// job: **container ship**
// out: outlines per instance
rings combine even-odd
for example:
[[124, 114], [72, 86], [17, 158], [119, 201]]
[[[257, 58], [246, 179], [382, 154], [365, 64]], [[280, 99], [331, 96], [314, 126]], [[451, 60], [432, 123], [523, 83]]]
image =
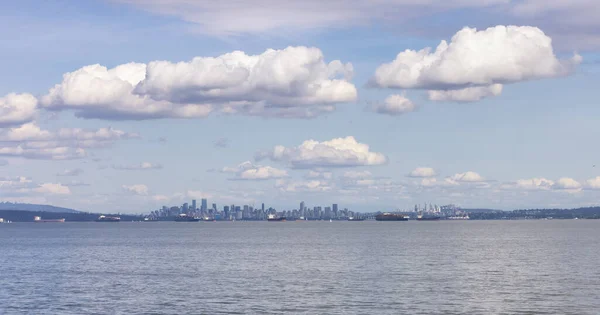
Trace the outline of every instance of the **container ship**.
[[94, 221], [99, 222], [120, 222], [120, 217], [114, 216], [109, 216], [101, 215]]
[[61, 223], [65, 222], [65, 220], [64, 218], [58, 219], [43, 219], [39, 216], [35, 216], [34, 218], [34, 222], [41, 223]]
[[400, 214], [386, 213], [381, 213], [383, 214], [379, 214], [374, 218], [378, 221], [408, 221], [408, 217], [404, 217], [406, 216]]
[[267, 220], [267, 221], [272, 222], [285, 222], [286, 220], [286, 218], [284, 217], [277, 217], [277, 216], [273, 214], [269, 214]]
[[175, 218], [175, 222], [197, 222], [202, 221], [200, 220], [202, 219], [191, 216], [186, 215], [188, 214], [181, 214]]

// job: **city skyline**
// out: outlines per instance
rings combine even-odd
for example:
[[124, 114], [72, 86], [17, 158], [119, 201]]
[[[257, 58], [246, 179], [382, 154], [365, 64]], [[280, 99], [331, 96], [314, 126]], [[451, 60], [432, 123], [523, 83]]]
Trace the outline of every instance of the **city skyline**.
[[600, 130], [595, 118], [600, 115], [594, 88], [600, 83], [600, 23], [594, 16], [596, 4], [588, 1], [573, 2], [568, 10], [557, 1], [453, 1], [424, 5], [402, 0], [384, 0], [368, 6], [358, 2], [289, 1], [275, 8], [266, 0], [245, 3], [174, 0], [170, 2], [126, 0], [72, 2], [23, 0], [1, 4], [0, 37], [6, 44], [0, 55], [0, 146], [0, 201], [55, 205], [86, 211], [136, 213], [168, 204], [201, 201], [190, 207], [213, 208], [204, 198], [223, 204], [261, 204], [263, 200], [278, 210], [305, 199], [317, 204], [337, 203], [360, 213], [378, 209], [409, 209], [424, 199], [469, 208], [517, 209], [522, 208], [569, 208], [597, 205], [600, 198], [599, 148], [593, 145]]

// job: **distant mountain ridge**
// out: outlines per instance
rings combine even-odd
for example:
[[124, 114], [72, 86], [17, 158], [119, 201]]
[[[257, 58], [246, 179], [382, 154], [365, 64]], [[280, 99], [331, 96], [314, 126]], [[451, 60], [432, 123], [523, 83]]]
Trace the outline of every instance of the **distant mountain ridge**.
[[59, 207], [48, 205], [31, 204], [23, 203], [0, 202], [0, 210], [10, 210], [23, 211], [46, 212], [69, 213], [83, 213], [80, 211], [68, 208]]

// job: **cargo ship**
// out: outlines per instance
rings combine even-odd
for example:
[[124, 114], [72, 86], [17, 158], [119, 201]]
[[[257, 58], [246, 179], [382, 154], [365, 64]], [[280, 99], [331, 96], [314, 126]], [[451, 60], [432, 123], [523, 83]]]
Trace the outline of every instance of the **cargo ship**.
[[175, 218], [175, 222], [197, 222], [202, 221], [200, 220], [202, 219], [191, 216], [189, 216], [185, 214], [180, 214], [179, 216]]
[[65, 220], [64, 218], [58, 219], [43, 219], [39, 216], [35, 216], [34, 218], [34, 222], [41, 223], [61, 223], [65, 222]]
[[273, 214], [269, 214], [267, 220], [267, 221], [272, 222], [285, 222], [286, 220], [286, 218], [284, 217], [277, 217], [277, 216]]
[[378, 221], [408, 221], [408, 217], [404, 217], [406, 216], [400, 214], [386, 213], [381, 213], [383, 214], [379, 214], [374, 218]]
[[99, 222], [120, 222], [120, 217], [114, 216], [109, 216], [101, 215], [94, 221]]
[[417, 214], [417, 221], [438, 221], [442, 218], [438, 216], [426, 215], [419, 214], [418, 216]]

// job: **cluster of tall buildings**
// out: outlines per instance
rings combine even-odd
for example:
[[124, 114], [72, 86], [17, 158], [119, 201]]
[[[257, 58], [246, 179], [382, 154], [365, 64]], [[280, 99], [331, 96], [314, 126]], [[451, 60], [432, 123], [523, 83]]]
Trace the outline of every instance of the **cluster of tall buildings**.
[[339, 220], [360, 215], [345, 208], [341, 210], [337, 203], [330, 206], [319, 206], [307, 207], [304, 201], [300, 202], [299, 209], [285, 210], [279, 212], [275, 209], [270, 207], [266, 208], [263, 202], [260, 207], [255, 207], [251, 205], [225, 205], [219, 210], [214, 202], [209, 209], [207, 199], [201, 199], [200, 207], [198, 207], [196, 200], [192, 200], [191, 204], [185, 203], [180, 206], [174, 206], [170, 207], [164, 206], [160, 209], [155, 210], [150, 213], [149, 217], [153, 219], [164, 219], [176, 217], [183, 214], [208, 220], [266, 220], [269, 215], [274, 215], [278, 217], [284, 217], [287, 219], [310, 220]]

